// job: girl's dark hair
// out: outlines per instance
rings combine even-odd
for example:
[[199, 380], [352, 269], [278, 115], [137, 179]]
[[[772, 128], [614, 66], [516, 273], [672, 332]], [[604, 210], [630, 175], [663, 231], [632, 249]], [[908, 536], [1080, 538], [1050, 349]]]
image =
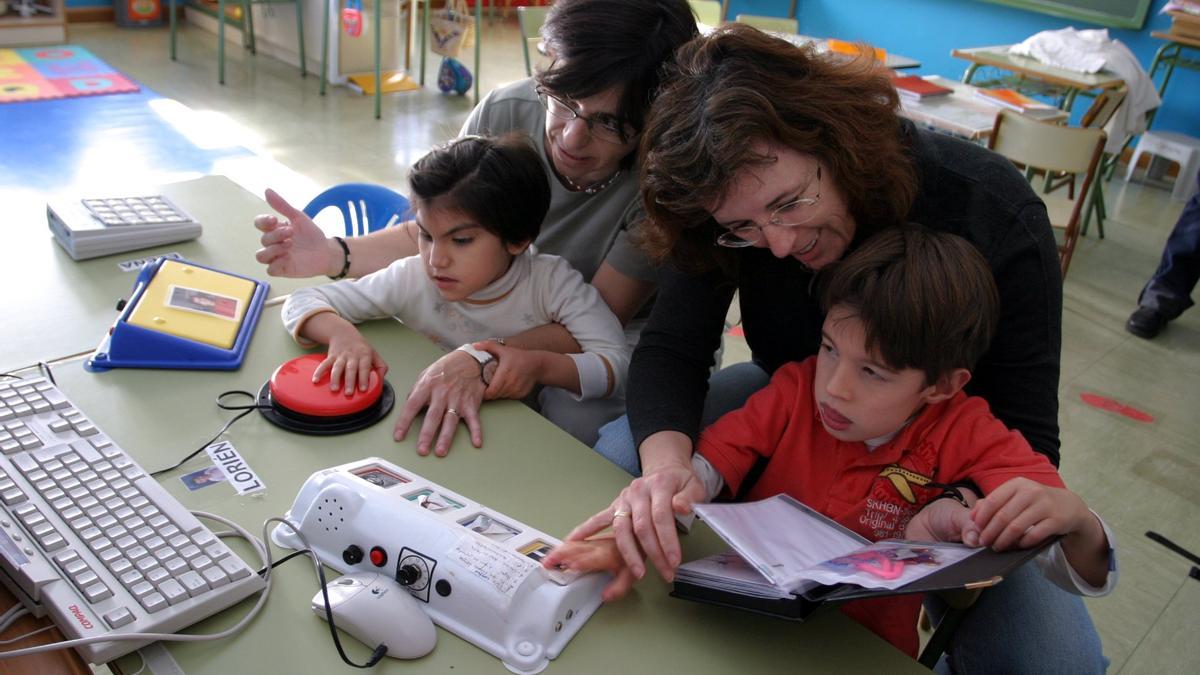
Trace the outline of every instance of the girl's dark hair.
[[698, 34], [695, 19], [686, 0], [558, 0], [550, 10], [541, 31], [542, 41], [554, 60], [553, 66], [537, 74], [537, 83], [556, 95], [575, 100], [591, 97], [615, 86], [624, 87], [617, 115], [619, 122], [641, 130], [654, 93], [659, 84], [662, 67], [679, 47]]
[[774, 159], [755, 151], [757, 142], [781, 146], [816, 157], [840, 191], [862, 237], [885, 226], [903, 223], [917, 192], [916, 169], [903, 141], [901, 124], [897, 115], [898, 97], [884, 69], [868, 57], [848, 60], [839, 55], [820, 55], [742, 24], [729, 24], [682, 47], [664, 78], [640, 143], [642, 190], [647, 216], [641, 239], [645, 250], [656, 259], [672, 258], [686, 268], [705, 268], [717, 261], [715, 225], [706, 206], [721, 202], [740, 171], [768, 165]]
[[437, 198], [445, 197], [448, 204], [470, 215], [484, 228], [500, 237], [507, 244], [519, 244], [535, 240], [550, 204], [550, 186], [540, 158], [529, 138], [522, 133], [514, 132], [500, 137], [469, 136], [457, 139], [428, 153], [414, 164], [410, 171], [409, 178], [413, 201], [427, 205]]
[[847, 306], [864, 325], [867, 352], [877, 353], [887, 366], [898, 369], [915, 368], [923, 371], [929, 385], [956, 368], [972, 369], [989, 347], [998, 321], [999, 296], [990, 267], [977, 249], [964, 239], [950, 233], [934, 231], [919, 225], [909, 224], [887, 229], [871, 236], [860, 248], [820, 272], [822, 310], [827, 314], [833, 306]]

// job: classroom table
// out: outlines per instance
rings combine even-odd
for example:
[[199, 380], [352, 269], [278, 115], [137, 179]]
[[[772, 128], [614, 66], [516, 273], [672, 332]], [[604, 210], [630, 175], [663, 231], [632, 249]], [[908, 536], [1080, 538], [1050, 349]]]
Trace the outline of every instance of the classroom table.
[[253, 217], [271, 211], [265, 202], [223, 176], [211, 176], [146, 189], [144, 193], [163, 193], [200, 222], [204, 229], [199, 239], [75, 262], [53, 239], [46, 222], [44, 203], [34, 204], [7, 225], [3, 271], [10, 281], [6, 294], [6, 334], [0, 350], [0, 372], [27, 366], [42, 360], [56, 359], [94, 348], [117, 317], [116, 302], [129, 296], [137, 272], [122, 272], [117, 263], [175, 252], [192, 261], [269, 282], [272, 298], [318, 282], [311, 279], [266, 278], [266, 268], [253, 258], [259, 247], [259, 233], [253, 226]]
[[[772, 31], [770, 34], [785, 39], [798, 46], [813, 44], [818, 52], [828, 52], [828, 39], [804, 35]], [[921, 64], [918, 60], [890, 52], [886, 52], [885, 65], [889, 68], [895, 70], [920, 68]]]
[[[608, 504], [630, 477], [516, 401], [486, 403], [482, 412], [485, 447], [475, 450], [461, 431], [446, 458], [416, 456], [415, 435], [397, 444], [391, 437], [396, 412], [370, 429], [339, 437], [302, 436], [277, 429], [255, 413], [238, 422], [224, 436], [268, 486], [266, 492], [239, 498], [226, 482], [189, 493], [178, 476], [209, 464], [203, 456], [161, 477], [161, 483], [187, 507], [221, 514], [258, 534], [264, 518], [285, 513], [303, 482], [317, 470], [376, 455], [547, 533], [560, 535]], [[546, 673], [591, 673], [874, 672], [907, 673], [925, 672], [918, 664], [837, 611], [829, 611], [797, 623], [669, 598], [667, 586], [652, 573], [625, 600], [599, 608]], [[257, 390], [278, 364], [302, 352], [281, 327], [278, 306], [266, 309], [242, 369], [234, 372], [119, 369], [97, 374], [84, 371], [78, 361], [58, 365], [53, 371], [59, 386], [96, 425], [149, 471], [169, 466], [205, 442], [233, 413], [217, 409], [213, 397], [229, 389]], [[241, 634], [215, 643], [163, 643], [182, 671], [193, 675], [260, 672], [311, 673], [344, 672], [324, 623], [308, 607], [317, 585], [310, 563], [296, 559], [276, 569], [274, 590], [262, 614]], [[392, 367], [388, 375], [401, 401], [418, 371], [441, 353], [431, 342], [388, 320], [363, 325], [364, 333]], [[507, 673], [499, 660], [441, 628], [436, 649], [429, 656], [408, 663], [385, 658], [376, 671], [399, 673]], [[699, 524], [684, 540], [685, 560], [724, 549], [717, 537]], [[254, 601], [253, 597], [191, 628], [192, 632], [212, 632], [234, 625]], [[115, 661], [115, 673], [131, 673], [141, 667], [140, 657], [131, 655]], [[345, 639], [350, 656], [362, 663], [369, 650], [351, 639]], [[257, 562], [241, 542], [228, 540], [254, 566]]]
[[990, 66], [1010, 71], [1021, 76], [1065, 88], [1066, 94], [1061, 108], [1069, 113], [1078, 94], [1082, 92], [1118, 88], [1124, 86], [1124, 79], [1106, 69], [1095, 73], [1082, 73], [1048, 65], [1033, 58], [1009, 53], [1009, 45], [993, 46], [952, 50], [951, 55], [971, 62], [963, 76], [962, 82], [969, 84], [978, 68], [982, 66]]
[[[976, 87], [939, 76], [933, 75], [923, 78], [938, 85], [953, 89], [951, 94], [916, 100], [901, 96], [901, 115], [936, 131], [960, 137], [977, 143], [986, 144], [994, 127], [996, 116], [1003, 107], [981, 100], [975, 96]], [[1048, 122], [1062, 122], [1068, 119], [1068, 112], [1059, 110], [1047, 117], [1038, 118]]]
[[1157, 50], [1149, 70], [1149, 78], [1153, 80], [1160, 66], [1166, 67], [1161, 84], [1157, 87], [1160, 97], [1164, 96], [1167, 86], [1176, 67], [1200, 71], [1200, 59], [1184, 55], [1185, 50], [1200, 50], [1200, 38], [1166, 31], [1155, 31], [1150, 34], [1156, 38], [1167, 41], [1164, 45]]

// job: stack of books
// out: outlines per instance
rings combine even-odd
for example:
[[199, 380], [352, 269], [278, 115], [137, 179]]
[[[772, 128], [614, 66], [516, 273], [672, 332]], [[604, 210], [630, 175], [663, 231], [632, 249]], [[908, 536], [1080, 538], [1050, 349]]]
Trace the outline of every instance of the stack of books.
[[893, 85], [902, 98], [909, 100], [920, 100], [933, 97], [950, 95], [954, 91], [950, 88], [939, 85], [918, 76], [908, 75], [910, 76], [897, 76], [892, 79]]
[[986, 102], [1037, 118], [1048, 118], [1058, 116], [1060, 112], [1058, 108], [1027, 96], [1013, 89], [1001, 88], [993, 89], [976, 89], [975, 96]]

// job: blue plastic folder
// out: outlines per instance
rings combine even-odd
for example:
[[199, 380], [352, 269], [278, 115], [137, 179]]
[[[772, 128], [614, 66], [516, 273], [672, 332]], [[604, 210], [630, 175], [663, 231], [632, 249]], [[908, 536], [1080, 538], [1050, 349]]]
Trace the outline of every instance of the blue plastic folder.
[[147, 368], [233, 370], [240, 367], [263, 307], [269, 288], [267, 283], [186, 261], [160, 258], [143, 266], [136, 279], [130, 299], [102, 342], [84, 366], [90, 371], [102, 371], [114, 368]]

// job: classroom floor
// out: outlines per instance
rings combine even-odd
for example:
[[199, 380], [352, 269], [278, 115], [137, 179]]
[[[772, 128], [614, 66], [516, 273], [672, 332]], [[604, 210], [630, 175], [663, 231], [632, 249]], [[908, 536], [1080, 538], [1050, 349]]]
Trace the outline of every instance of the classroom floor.
[[[1139, 340], [1123, 330], [1124, 321], [1135, 306], [1138, 291], [1155, 268], [1163, 244], [1183, 205], [1169, 200], [1169, 188], [1125, 183], [1119, 176], [1105, 187], [1110, 215], [1102, 242], [1093, 234], [1079, 243], [1065, 287], [1063, 368], [1060, 389], [1064, 478], [1117, 531], [1123, 576], [1113, 596], [1088, 602], [1115, 673], [1193, 673], [1200, 669], [1200, 642], [1196, 638], [1196, 617], [1200, 615], [1200, 582], [1188, 578], [1189, 563], [1143, 536], [1146, 530], [1157, 531], [1200, 553], [1200, 530], [1194, 519], [1200, 512], [1200, 395], [1200, 309], [1187, 313], [1154, 341]], [[373, 100], [336, 87], [319, 97], [317, 77], [300, 78], [296, 68], [265, 55], [254, 56], [233, 45], [227, 51], [227, 85], [216, 84], [216, 36], [190, 26], [181, 32], [178, 62], [168, 60], [166, 29], [127, 30], [101, 24], [71, 24], [71, 39], [155, 92], [183, 103], [179, 113], [201, 136], [252, 150], [256, 157], [229, 165], [227, 174], [255, 193], [269, 184], [300, 205], [326, 185], [360, 180], [402, 188], [405, 168], [432, 146], [455, 135], [472, 105], [471, 97], [443, 96], [434, 87], [438, 57], [430, 57], [426, 90], [385, 96], [383, 120], [373, 119]], [[483, 28], [483, 92], [525, 76], [514, 15]], [[1080, 400], [1083, 393], [1098, 393], [1150, 413], [1155, 421], [1146, 423], [1091, 407]], [[6, 197], [25, 201], [15, 212], [38, 216], [38, 193], [28, 191]], [[730, 337], [725, 363], [747, 358], [745, 345]]]

